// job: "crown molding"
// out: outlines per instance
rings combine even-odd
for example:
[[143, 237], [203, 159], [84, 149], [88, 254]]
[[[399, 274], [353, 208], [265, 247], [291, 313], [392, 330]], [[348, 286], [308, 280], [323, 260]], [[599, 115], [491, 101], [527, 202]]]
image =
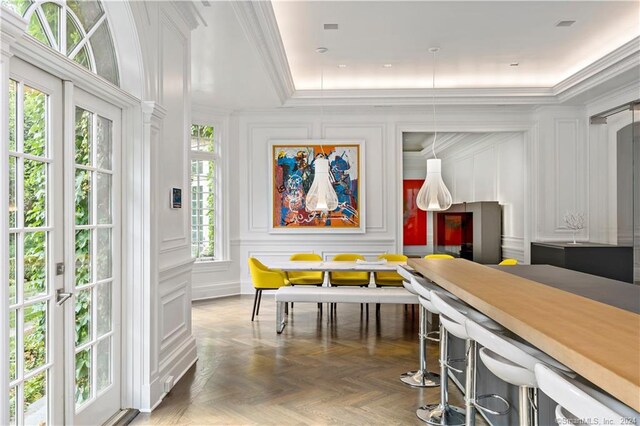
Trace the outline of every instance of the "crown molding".
[[640, 80], [636, 80], [618, 89], [604, 94], [591, 100], [586, 106], [587, 115], [590, 116], [609, 110], [628, 102], [629, 103], [636, 101], [640, 98]]
[[572, 98], [606, 81], [631, 69], [640, 66], [640, 37], [636, 37], [618, 48], [562, 81], [553, 87], [553, 93], [557, 96], [559, 101], [563, 102]]
[[[233, 114], [237, 116], [260, 116], [271, 115], [275, 116], [286, 115], [320, 115], [322, 111], [325, 115], [332, 114], [344, 116], [365, 115], [370, 116], [379, 115], [387, 117], [391, 115], [420, 115], [430, 120], [432, 112], [431, 105], [377, 105], [364, 104], [360, 105], [344, 105], [324, 106], [321, 110], [320, 106], [302, 106], [298, 107], [288, 106], [265, 108], [244, 108], [234, 110]], [[487, 113], [499, 114], [504, 116], [525, 114], [534, 111], [534, 106], [530, 104], [507, 106], [509, 105], [470, 105], [465, 103], [460, 105], [442, 105], [437, 112], [440, 117], [450, 114], [468, 113], [466, 114]], [[420, 127], [421, 131], [432, 131], [434, 130]], [[439, 124], [444, 124], [444, 119], [438, 118]], [[415, 124], [422, 127], [424, 123], [420, 122]]]
[[232, 4], [243, 29], [248, 38], [257, 48], [282, 104], [287, 107], [330, 106], [409, 106], [430, 105], [434, 102], [441, 105], [551, 105], [563, 103], [623, 73], [640, 66], [640, 37], [635, 38], [555, 85], [551, 87], [533, 88], [509, 87], [505, 88], [378, 89], [296, 90], [272, 6], [271, 1], [262, 1], [254, 2], [235, 0]]
[[439, 154], [443, 160], [446, 159], [458, 159], [469, 155], [474, 152], [495, 146], [504, 142], [514, 137], [515, 133], [513, 132], [499, 132], [493, 133], [479, 134], [469, 141], [463, 144], [452, 145], [448, 146], [446, 150], [442, 150]]
[[259, 54], [282, 104], [294, 95], [295, 88], [293, 79], [271, 2], [267, 1], [248, 1], [236, 0], [231, 2], [235, 13], [244, 32], [251, 44], [255, 46]]
[[[453, 146], [457, 144], [468, 136], [468, 133], [452, 133], [445, 136], [441, 136], [440, 141], [436, 140], [435, 149], [437, 154], [441, 155]], [[430, 157], [433, 151], [431, 146], [426, 146], [420, 153], [425, 157]]]
[[551, 88], [446, 88], [422, 89], [362, 89], [318, 90], [298, 90], [285, 102], [285, 106], [356, 105], [382, 105], [386, 106], [429, 105], [435, 103], [439, 105], [512, 105], [551, 104], [558, 103]]
[[3, 55], [11, 55], [11, 47], [26, 33], [28, 24], [26, 20], [12, 10], [2, 5], [0, 8], [0, 29], [1, 39], [0, 48]]
[[199, 12], [194, 4], [189, 1], [185, 1], [175, 0], [170, 2], [176, 10], [180, 15], [190, 30], [196, 29], [202, 21], [206, 27], [206, 23]]
[[167, 113], [167, 109], [158, 102], [150, 101], [142, 101], [141, 108], [143, 113], [144, 121], [147, 122], [151, 120], [151, 118], [161, 121], [166, 117]]

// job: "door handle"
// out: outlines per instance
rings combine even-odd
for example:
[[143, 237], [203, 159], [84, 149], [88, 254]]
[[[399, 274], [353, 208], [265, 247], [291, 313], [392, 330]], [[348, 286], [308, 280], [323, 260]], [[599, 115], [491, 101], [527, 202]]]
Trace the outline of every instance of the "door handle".
[[63, 289], [57, 289], [56, 293], [57, 297], [56, 303], [60, 306], [73, 296], [73, 293], [69, 292], [64, 292]]

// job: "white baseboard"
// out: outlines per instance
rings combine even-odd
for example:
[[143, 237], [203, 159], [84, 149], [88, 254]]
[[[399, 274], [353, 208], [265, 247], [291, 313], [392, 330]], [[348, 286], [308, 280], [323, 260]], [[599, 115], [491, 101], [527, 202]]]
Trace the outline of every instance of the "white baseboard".
[[198, 285], [192, 282], [192, 301], [210, 299], [211, 299], [241, 294], [241, 285], [239, 281], [227, 281], [229, 282], [210, 283], [212, 284]]
[[184, 375], [198, 360], [195, 339], [190, 335], [174, 352], [161, 361], [157, 378], [152, 383], [150, 387], [150, 404], [146, 407], [142, 407], [138, 410], [142, 412], [151, 412], [159, 405], [167, 394], [164, 390], [164, 383], [169, 376], [174, 376], [174, 387]]

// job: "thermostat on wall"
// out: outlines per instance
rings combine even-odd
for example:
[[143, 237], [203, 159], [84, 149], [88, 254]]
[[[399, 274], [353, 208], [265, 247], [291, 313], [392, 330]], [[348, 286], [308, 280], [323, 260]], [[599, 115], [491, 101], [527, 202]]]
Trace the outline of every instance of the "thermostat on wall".
[[181, 209], [182, 207], [182, 192], [181, 188], [172, 188], [171, 191], [171, 199], [170, 197], [171, 204], [171, 208], [174, 209]]

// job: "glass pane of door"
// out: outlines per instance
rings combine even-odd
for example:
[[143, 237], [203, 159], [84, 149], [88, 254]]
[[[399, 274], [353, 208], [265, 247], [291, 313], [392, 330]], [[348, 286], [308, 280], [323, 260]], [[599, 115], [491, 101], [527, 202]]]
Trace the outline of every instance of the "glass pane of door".
[[75, 132], [69, 157], [73, 163], [73, 190], [72, 199], [74, 214], [69, 222], [72, 230], [69, 235], [72, 239], [74, 272], [71, 284], [74, 288], [74, 302], [73, 327], [69, 330], [72, 337], [73, 393], [72, 401], [76, 423], [101, 423], [120, 409], [119, 364], [120, 333], [116, 321], [119, 317], [119, 307], [115, 305], [119, 296], [118, 249], [118, 207], [115, 202], [118, 178], [117, 173], [117, 156], [120, 110], [76, 88], [74, 96], [76, 104], [74, 108]]
[[61, 184], [61, 169], [55, 169], [61, 162], [61, 81], [18, 60], [11, 60], [12, 77], [9, 82], [9, 260], [9, 392], [3, 392], [3, 405], [8, 400], [10, 411], [10, 425], [32, 424], [43, 425], [62, 422], [62, 410], [55, 405], [53, 395], [61, 394], [62, 352], [62, 309], [55, 304], [55, 290], [63, 284], [55, 274], [55, 263], [62, 258], [62, 241], [55, 232], [61, 232], [61, 191], [56, 192], [55, 187]]

